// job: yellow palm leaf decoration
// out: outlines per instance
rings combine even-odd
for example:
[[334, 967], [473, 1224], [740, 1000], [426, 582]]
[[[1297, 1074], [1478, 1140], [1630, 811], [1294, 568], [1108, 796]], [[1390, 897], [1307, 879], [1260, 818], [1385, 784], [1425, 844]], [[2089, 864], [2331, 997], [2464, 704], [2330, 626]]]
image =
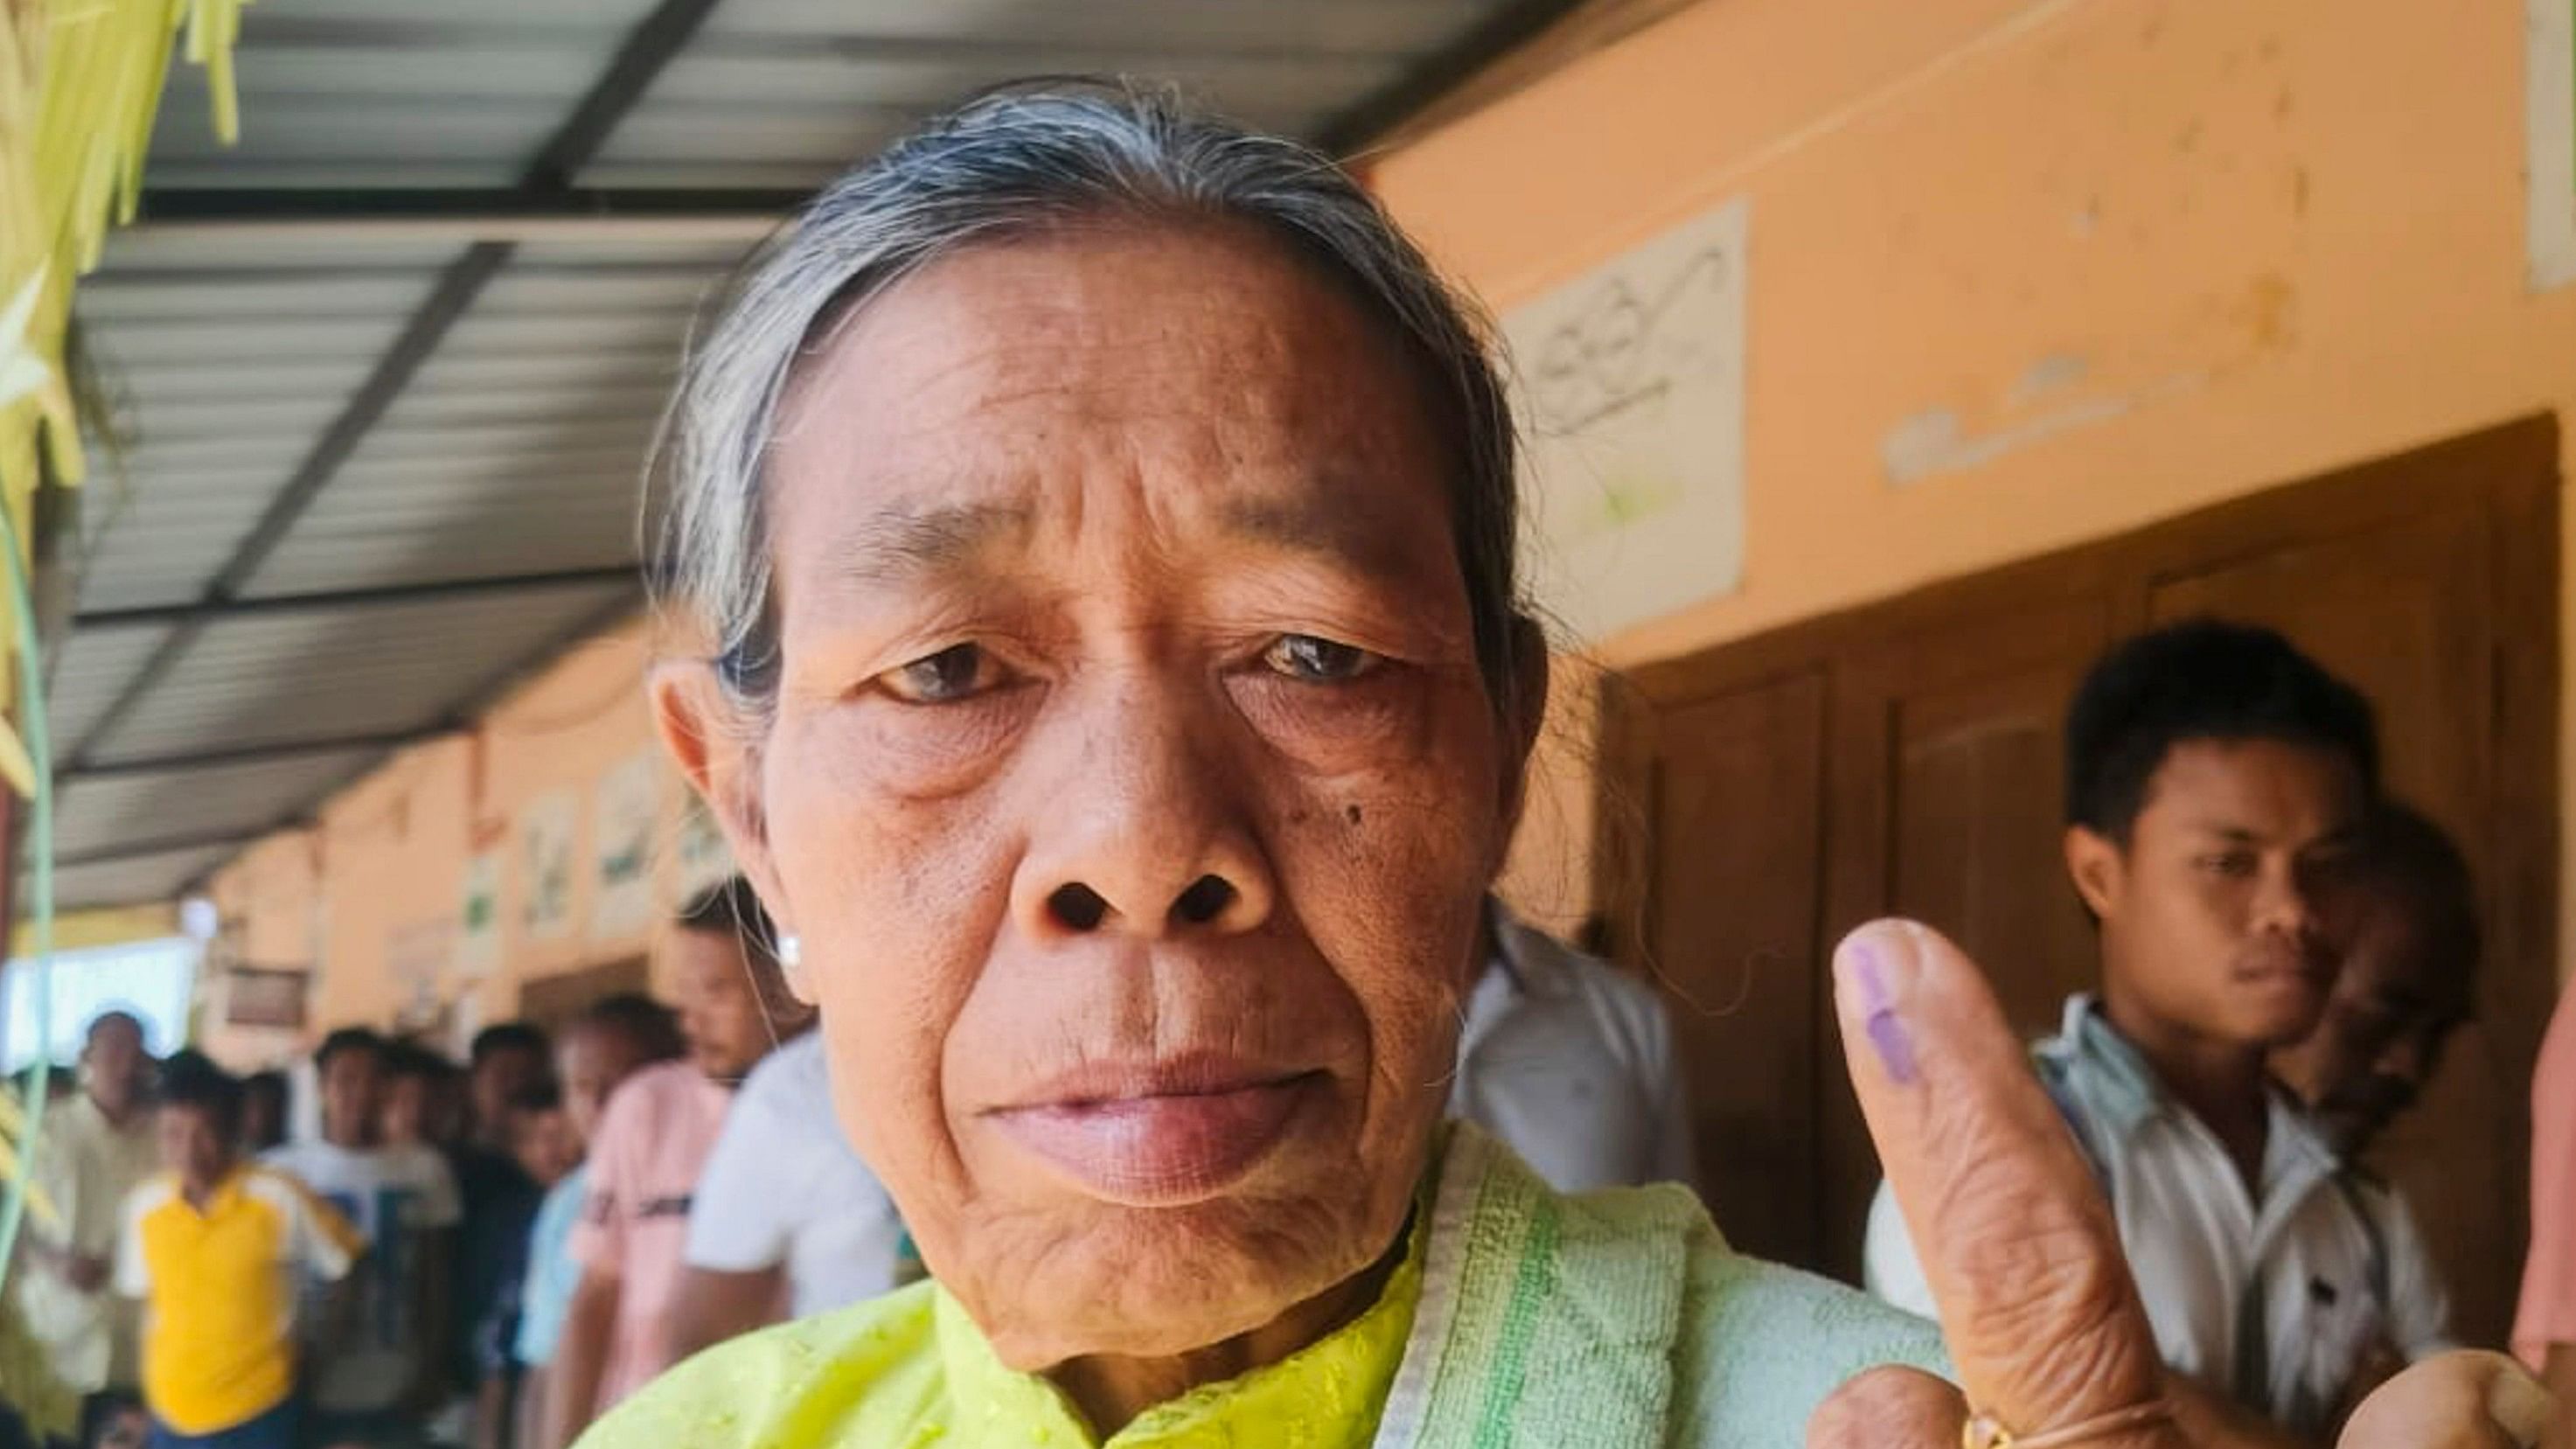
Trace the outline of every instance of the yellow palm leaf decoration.
[[0, 294], [14, 298], [31, 283], [38, 290], [20, 331], [22, 344], [56, 378], [56, 388], [0, 405], [0, 493], [22, 523], [40, 455], [58, 481], [75, 483], [83, 471], [78, 437], [58, 381], [74, 277], [95, 266], [111, 225], [132, 219], [140, 196], [144, 160], [174, 43], [184, 27], [187, 57], [208, 68], [218, 135], [233, 140], [239, 124], [231, 60], [244, 0], [0, 0]]
[[[40, 959], [50, 932], [50, 798], [34, 631], [25, 576], [33, 558], [33, 498], [45, 483], [76, 484], [84, 472], [81, 441], [62, 362], [74, 280], [96, 265], [110, 226], [133, 219], [141, 189], [144, 161], [174, 44], [184, 29], [188, 58], [208, 68], [218, 135], [229, 142], [238, 128], [231, 59], [245, 0], [0, 0], [0, 537], [0, 567], [10, 586], [0, 597], [0, 780], [35, 803], [31, 850]], [[28, 1169], [41, 1148], [45, 1071], [41, 1056], [24, 1104], [0, 1081], [0, 1273], [5, 1276], [22, 1209], [51, 1218], [53, 1207], [31, 1191]], [[35, 1015], [49, 1020], [41, 960]], [[14, 1325], [0, 1311], [0, 1348]], [[13, 700], [20, 729], [7, 725]]]

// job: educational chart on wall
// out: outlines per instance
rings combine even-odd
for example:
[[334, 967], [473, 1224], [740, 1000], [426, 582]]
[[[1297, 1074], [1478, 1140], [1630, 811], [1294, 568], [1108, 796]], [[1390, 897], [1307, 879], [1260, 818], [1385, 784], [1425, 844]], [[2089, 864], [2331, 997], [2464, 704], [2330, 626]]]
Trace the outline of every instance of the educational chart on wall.
[[2530, 286], [2542, 291], [2576, 281], [2576, 0], [2527, 0], [2526, 74], [2528, 125], [2527, 184]]
[[659, 751], [648, 749], [637, 752], [610, 769], [600, 782], [593, 800], [593, 848], [596, 890], [589, 922], [589, 936], [596, 942], [638, 934], [648, 929], [654, 916], [653, 851], [660, 804]]
[[500, 926], [500, 888], [504, 862], [499, 851], [481, 851], [469, 857], [464, 870], [457, 932], [456, 966], [459, 976], [468, 981], [486, 980], [499, 968], [502, 952]]
[[1526, 561], [1535, 596], [1587, 642], [1692, 602], [1735, 590], [1744, 567], [1745, 282], [1750, 206], [1741, 197], [1662, 233], [1506, 316], [1505, 322], [1526, 445], [1523, 476], [1528, 509]]
[[536, 797], [523, 806], [517, 819], [518, 855], [521, 878], [521, 925], [530, 940], [555, 940], [571, 935], [575, 836], [579, 818], [579, 800], [570, 790], [556, 790]]
[[400, 923], [388, 933], [385, 956], [386, 970], [394, 986], [397, 1003], [393, 1023], [397, 1031], [407, 1034], [435, 1032], [442, 1025], [448, 1009], [442, 989], [442, 977], [454, 953], [455, 923], [445, 918]]

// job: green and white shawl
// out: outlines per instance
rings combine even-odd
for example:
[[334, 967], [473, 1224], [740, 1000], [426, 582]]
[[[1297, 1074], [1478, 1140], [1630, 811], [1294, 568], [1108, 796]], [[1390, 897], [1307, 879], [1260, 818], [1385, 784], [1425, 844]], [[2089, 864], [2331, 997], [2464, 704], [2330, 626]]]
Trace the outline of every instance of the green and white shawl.
[[1494, 1449], [1557, 1446], [1801, 1449], [1810, 1412], [1842, 1382], [1870, 1366], [1895, 1363], [1946, 1371], [1938, 1328], [1826, 1280], [1744, 1257], [1730, 1250], [1695, 1197], [1674, 1185], [1563, 1197], [1477, 1128], [1453, 1127], [1432, 1208], [1420, 1302], [1375, 1442], [1377, 1449]]

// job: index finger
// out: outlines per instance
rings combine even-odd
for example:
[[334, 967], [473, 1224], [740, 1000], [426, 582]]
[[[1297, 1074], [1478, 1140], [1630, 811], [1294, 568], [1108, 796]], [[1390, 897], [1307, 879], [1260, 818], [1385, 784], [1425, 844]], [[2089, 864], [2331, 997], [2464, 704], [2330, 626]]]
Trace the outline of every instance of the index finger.
[[[2163, 1370], [2113, 1222], [2094, 1181], [1975, 965], [1938, 934], [1912, 922], [1888, 921], [1861, 927], [1842, 942], [1834, 962], [1836, 1006], [1851, 1075], [1869, 1128], [1936, 1301], [1947, 1344], [1969, 1402], [2028, 1437], [2160, 1400]], [[2184, 1441], [2170, 1426], [2149, 1426], [2087, 1440], [2106, 1449], [2180, 1449]]]

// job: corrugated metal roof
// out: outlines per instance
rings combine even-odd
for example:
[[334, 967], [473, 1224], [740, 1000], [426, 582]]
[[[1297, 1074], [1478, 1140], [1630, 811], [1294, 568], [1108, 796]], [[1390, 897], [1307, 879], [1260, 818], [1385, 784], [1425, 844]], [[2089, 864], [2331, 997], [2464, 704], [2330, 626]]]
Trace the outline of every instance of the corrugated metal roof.
[[167, 850], [148, 850], [64, 866], [55, 873], [55, 897], [58, 910], [74, 910], [167, 900], [187, 884], [212, 873], [237, 853], [237, 846], [219, 844]]
[[394, 15], [372, 0], [266, 0], [246, 11], [239, 55], [242, 141], [226, 150], [210, 134], [204, 77], [181, 64], [166, 96], [147, 178], [144, 226], [118, 236], [79, 299], [85, 337], [118, 406], [120, 446], [99, 446], [79, 537], [78, 618], [55, 666], [51, 716], [62, 779], [65, 902], [167, 897], [274, 823], [299, 816], [398, 740], [440, 727], [634, 598], [636, 480], [694, 308], [784, 203], [960, 94], [1019, 74], [1109, 70], [1171, 78], [1254, 123], [1309, 135], [1379, 109], [1414, 78], [1570, 4], [1558, 0], [599, 0], [458, 0]]
[[125, 853], [139, 843], [220, 841], [281, 824], [281, 802], [308, 799], [352, 779], [379, 757], [371, 750], [328, 749], [268, 759], [95, 775], [68, 782], [58, 793], [55, 826], [56, 848], [60, 859], [74, 862], [106, 852]]
[[230, 750], [389, 734], [439, 724], [454, 705], [622, 597], [622, 584], [597, 584], [356, 607], [285, 611], [227, 619], [208, 626], [196, 645], [162, 674], [134, 709], [104, 732], [95, 746], [106, 761], [181, 756], [219, 739]]

